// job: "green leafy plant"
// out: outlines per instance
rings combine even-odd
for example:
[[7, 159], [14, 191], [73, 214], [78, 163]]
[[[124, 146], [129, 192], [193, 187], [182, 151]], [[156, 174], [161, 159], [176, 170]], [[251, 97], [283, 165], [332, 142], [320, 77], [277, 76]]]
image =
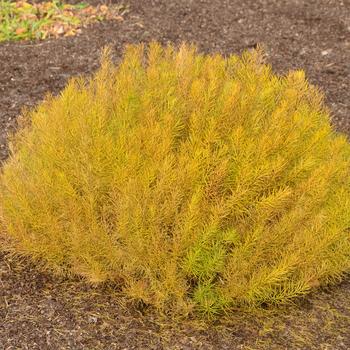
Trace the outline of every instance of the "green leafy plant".
[[339, 281], [350, 268], [350, 147], [345, 137], [333, 131], [320, 92], [306, 82], [303, 71], [294, 71], [279, 77], [263, 62], [260, 50], [245, 53], [241, 56], [200, 55], [194, 47], [184, 45], [177, 49], [153, 43], [147, 49], [141, 45], [128, 47], [123, 61], [116, 68], [105, 53], [101, 68], [93, 77], [72, 79], [59, 97], [49, 97], [34, 110], [24, 113], [20, 130], [14, 137], [11, 157], [5, 165], [0, 180], [1, 216], [8, 248], [42, 262], [59, 273], [85, 276], [91, 282], [113, 281], [132, 299], [153, 306], [160, 311], [186, 315], [196, 310], [210, 318], [237, 308], [252, 308], [289, 302], [319, 286]]
[[80, 32], [80, 28], [96, 21], [109, 20], [122, 20], [125, 9], [120, 5], [109, 6], [103, 5], [95, 7], [89, 5], [85, 3], [79, 3], [75, 5], [67, 4], [58, 0], [54, 0], [50, 2], [42, 2], [32, 4], [25, 1], [19, 1], [13, 2], [9, 0], [0, 0], [0, 41], [44, 39], [50, 37], [67, 36], [71, 36]]

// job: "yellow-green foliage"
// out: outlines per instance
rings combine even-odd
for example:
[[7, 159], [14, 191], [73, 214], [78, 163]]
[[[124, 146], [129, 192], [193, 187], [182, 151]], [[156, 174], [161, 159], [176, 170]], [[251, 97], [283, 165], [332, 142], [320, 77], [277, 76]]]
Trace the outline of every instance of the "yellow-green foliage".
[[256, 307], [287, 302], [317, 286], [337, 281], [350, 269], [350, 147], [345, 138], [331, 130], [328, 113], [317, 90], [306, 82], [303, 71], [293, 71], [282, 77], [274, 75], [268, 65], [263, 64], [260, 51], [245, 52], [242, 57], [198, 54], [194, 48], [184, 45], [178, 50], [153, 43], [146, 50], [142, 45], [128, 47], [121, 65], [114, 67], [105, 53], [101, 68], [91, 79], [72, 79], [59, 97], [50, 97], [34, 111], [26, 113], [24, 126], [14, 139], [13, 154], [5, 166], [1, 178], [1, 216], [6, 233], [16, 251], [45, 262], [59, 272], [82, 275], [92, 282], [112, 280], [122, 287], [125, 295], [155, 307], [160, 311], [183, 314], [198, 310], [209, 316], [238, 307]]

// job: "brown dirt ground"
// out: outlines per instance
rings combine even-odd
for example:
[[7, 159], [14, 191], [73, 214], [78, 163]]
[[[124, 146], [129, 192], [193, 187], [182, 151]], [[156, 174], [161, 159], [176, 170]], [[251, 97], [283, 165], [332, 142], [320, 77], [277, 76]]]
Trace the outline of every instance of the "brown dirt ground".
[[[129, 10], [123, 22], [104, 22], [85, 29], [80, 36], [40, 42], [0, 43], [0, 161], [5, 160], [8, 154], [7, 133], [15, 127], [16, 118], [23, 106], [33, 106], [43, 98], [46, 92], [58, 93], [72, 75], [91, 73], [97, 68], [101, 47], [111, 45], [115, 59], [121, 58], [123, 46], [127, 43], [148, 42], [153, 39], [166, 43], [195, 42], [203, 52], [236, 53], [260, 43], [265, 44], [267, 58], [277, 72], [284, 72], [296, 68], [304, 68], [310, 81], [323, 89], [333, 116], [333, 123], [336, 129], [350, 135], [350, 0], [132, 0], [128, 0]], [[239, 313], [233, 315], [230, 322], [226, 320], [205, 326], [192, 321], [175, 323], [157, 319], [151, 314], [126, 305], [122, 297], [115, 294], [109, 286], [91, 287], [82, 281], [57, 278], [40, 270], [26, 261], [15, 260], [5, 254], [0, 254], [0, 349], [298, 349], [350, 349], [350, 277], [337, 287], [322, 291], [277, 314], [266, 312], [255, 316]], [[95, 4], [99, 1], [87, 1]]]

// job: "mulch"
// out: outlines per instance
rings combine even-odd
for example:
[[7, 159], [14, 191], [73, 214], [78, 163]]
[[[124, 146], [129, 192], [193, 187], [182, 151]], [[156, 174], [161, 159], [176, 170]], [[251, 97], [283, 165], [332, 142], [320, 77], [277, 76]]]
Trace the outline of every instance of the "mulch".
[[[267, 59], [277, 73], [285, 73], [291, 69], [304, 69], [310, 82], [317, 85], [323, 90], [332, 115], [332, 123], [338, 131], [350, 135], [350, 0], [128, 0], [129, 11], [121, 21], [99, 23], [84, 29], [79, 36], [54, 39], [38, 42], [22, 42], [0, 43], [0, 161], [4, 161], [8, 155], [7, 133], [16, 127], [16, 118], [24, 106], [33, 107], [48, 93], [58, 94], [72, 75], [89, 74], [98, 68], [101, 49], [109, 44], [116, 60], [120, 59], [125, 44], [157, 40], [163, 43], [195, 42], [202, 52], [238, 53], [262, 43], [265, 47]], [[65, 280], [41, 271], [26, 260], [15, 260], [3, 253], [0, 257], [0, 349], [238, 349], [350, 349], [350, 277], [337, 287], [321, 291], [278, 314], [267, 312], [259, 316], [237, 313], [231, 319], [205, 325], [191, 321], [174, 323], [158, 319], [150, 312], [129, 305], [109, 286], [92, 287], [80, 280]], [[87, 1], [95, 5], [99, 1]]]

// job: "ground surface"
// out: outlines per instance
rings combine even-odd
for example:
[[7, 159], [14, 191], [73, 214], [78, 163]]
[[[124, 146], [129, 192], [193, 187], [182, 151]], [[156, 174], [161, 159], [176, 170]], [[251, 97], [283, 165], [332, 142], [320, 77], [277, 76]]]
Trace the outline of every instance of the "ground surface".
[[[15, 127], [15, 119], [23, 106], [33, 106], [44, 97], [46, 92], [59, 93], [70, 76], [89, 73], [97, 69], [100, 50], [106, 44], [111, 45], [115, 58], [121, 57], [123, 46], [127, 43], [146, 42], [155, 39], [165, 43], [187, 41], [195, 42], [203, 52], [219, 51], [226, 54], [253, 47], [259, 42], [265, 45], [268, 60], [279, 73], [295, 68], [304, 68], [310, 81], [318, 85], [325, 91], [327, 102], [333, 114], [333, 123], [337, 130], [350, 134], [350, 0], [344, 0], [166, 0], [128, 0], [130, 10], [123, 22], [101, 23], [84, 30], [80, 36], [40, 42], [12, 43], [0, 43], [0, 160], [4, 160], [8, 155], [6, 133]], [[59, 280], [43, 273], [25, 261], [14, 261], [5, 255], [0, 255], [0, 349], [350, 349], [350, 278], [339, 286], [313, 296], [299, 305], [284, 311], [283, 316], [265, 315], [257, 317], [236, 314], [231, 323], [223, 322], [204, 328], [192, 323], [172, 324], [154, 319], [150, 314], [142, 315], [132, 308], [123, 307], [122, 298], [113, 296], [107, 286], [93, 289], [80, 281]]]

